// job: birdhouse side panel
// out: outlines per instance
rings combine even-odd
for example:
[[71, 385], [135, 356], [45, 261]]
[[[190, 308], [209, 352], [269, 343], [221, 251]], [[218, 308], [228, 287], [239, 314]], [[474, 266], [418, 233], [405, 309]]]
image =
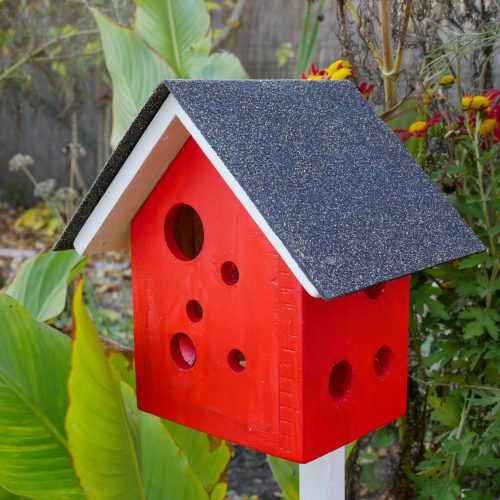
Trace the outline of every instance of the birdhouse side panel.
[[302, 454], [302, 383], [300, 379], [302, 355], [300, 304], [302, 289], [283, 261], [195, 142], [189, 139], [131, 223], [134, 320], [138, 406], [143, 410], [184, 425], [275, 455], [292, 459]]
[[409, 305], [409, 277], [405, 277], [327, 302], [304, 295], [304, 422], [304, 460], [309, 461], [350, 442], [402, 416], [406, 410], [407, 368]]

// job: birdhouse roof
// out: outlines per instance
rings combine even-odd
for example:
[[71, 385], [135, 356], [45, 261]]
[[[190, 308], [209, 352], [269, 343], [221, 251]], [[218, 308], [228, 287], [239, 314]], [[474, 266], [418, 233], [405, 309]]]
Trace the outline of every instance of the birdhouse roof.
[[[81, 253], [90, 253], [126, 245], [131, 220], [189, 136], [193, 137], [308, 292], [327, 300], [484, 250], [483, 245], [390, 130], [377, 116], [351, 82], [283, 80], [214, 81], [174, 80], [162, 82], [147, 102], [104, 167], [56, 245], [56, 251], [74, 247]], [[148, 168], [148, 158], [161, 146], [164, 158], [162, 170]]]

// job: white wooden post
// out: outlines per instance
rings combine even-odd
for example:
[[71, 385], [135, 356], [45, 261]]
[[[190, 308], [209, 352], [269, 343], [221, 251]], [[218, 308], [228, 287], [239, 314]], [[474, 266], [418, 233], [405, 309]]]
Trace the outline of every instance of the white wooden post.
[[306, 464], [299, 464], [299, 478], [300, 500], [345, 500], [345, 449], [342, 447], [334, 451]]

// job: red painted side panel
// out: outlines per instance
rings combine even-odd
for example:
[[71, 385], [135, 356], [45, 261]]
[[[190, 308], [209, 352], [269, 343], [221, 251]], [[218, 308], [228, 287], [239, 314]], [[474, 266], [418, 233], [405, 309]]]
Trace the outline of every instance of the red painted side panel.
[[[133, 291], [138, 404], [141, 409], [168, 419], [259, 450], [292, 459], [301, 456], [302, 390], [300, 376], [301, 346], [299, 305], [302, 291], [295, 278], [194, 141], [190, 138], [132, 222]], [[170, 209], [180, 203], [190, 204], [198, 213], [204, 226], [204, 243], [200, 254], [192, 261], [181, 260], [174, 256], [165, 241], [164, 224]], [[190, 338], [196, 351], [196, 362], [190, 370], [180, 369], [172, 358], [170, 344], [177, 333], [184, 333]], [[239, 282], [230, 287], [222, 280], [221, 267], [225, 261], [233, 261], [239, 269]], [[231, 369], [229, 355], [235, 348], [244, 354], [247, 366], [237, 374]], [[192, 323], [186, 311], [186, 304], [194, 298], [204, 309], [201, 321]], [[185, 347], [188, 342], [185, 336], [176, 339]]]
[[408, 332], [409, 308], [409, 277], [384, 283], [382, 292], [375, 287], [328, 302], [311, 298], [307, 293], [303, 293], [304, 327], [304, 450], [304, 459], [308, 461], [320, 456], [388, 423], [404, 414], [406, 407]]
[[[361, 292], [326, 303], [307, 294], [194, 141], [190, 138], [132, 222], [132, 250], [134, 317], [138, 405], [142, 410], [273, 455], [300, 462], [312, 460], [402, 415], [405, 409], [408, 312], [408, 278], [386, 283], [382, 293], [373, 299]], [[204, 240], [201, 252], [192, 260], [184, 260], [170, 250], [165, 238], [165, 222], [171, 208], [186, 203], [197, 211], [203, 224]], [[230, 286], [223, 279], [233, 276], [234, 268], [223, 266], [228, 260], [238, 267], [239, 281]], [[199, 321], [200, 312], [193, 300], [198, 301], [204, 311]], [[246, 365], [239, 363], [239, 352], [244, 355]], [[167, 221], [167, 234], [172, 229]]]

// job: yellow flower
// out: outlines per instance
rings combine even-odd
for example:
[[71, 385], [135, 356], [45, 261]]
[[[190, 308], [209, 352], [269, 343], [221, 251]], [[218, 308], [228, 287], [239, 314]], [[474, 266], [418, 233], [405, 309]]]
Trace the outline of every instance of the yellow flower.
[[425, 131], [427, 127], [427, 121], [424, 121], [418, 120], [414, 122], [409, 126], [408, 131], [412, 134]]
[[490, 106], [491, 102], [487, 97], [480, 95], [479, 96], [465, 95], [461, 100], [461, 105], [464, 110], [470, 110], [475, 111], [486, 110]]
[[320, 80], [324, 79], [324, 76], [320, 74], [310, 74], [305, 78], [308, 80]]
[[329, 75], [330, 80], [343, 80], [347, 79], [350, 75], [352, 70], [349, 68], [343, 68]]
[[352, 65], [348, 61], [342, 60], [337, 60], [330, 65], [326, 70], [329, 79], [334, 80], [343, 80], [350, 76], [352, 69]]
[[479, 133], [480, 135], [489, 134], [493, 132], [498, 126], [499, 125], [496, 119], [494, 118], [488, 118], [490, 119], [485, 119], [481, 124], [479, 128]]
[[352, 68], [352, 66], [349, 62], [345, 60], [339, 59], [331, 64], [328, 68], [327, 71], [330, 75], [330, 73], [334, 73], [340, 69], [343, 68], [348, 68], [348, 69]]
[[423, 100], [424, 104], [428, 104], [432, 103], [435, 97], [435, 92], [433, 87], [428, 87], [430, 88], [427, 88], [423, 97]]
[[452, 75], [444, 75], [440, 80], [440, 85], [445, 86], [449, 86], [454, 84], [457, 83], [457, 79]]
[[472, 105], [473, 96], [469, 94], [466, 94], [463, 98], [462, 96], [461, 103], [462, 109], [466, 110], [470, 109], [471, 103]]

